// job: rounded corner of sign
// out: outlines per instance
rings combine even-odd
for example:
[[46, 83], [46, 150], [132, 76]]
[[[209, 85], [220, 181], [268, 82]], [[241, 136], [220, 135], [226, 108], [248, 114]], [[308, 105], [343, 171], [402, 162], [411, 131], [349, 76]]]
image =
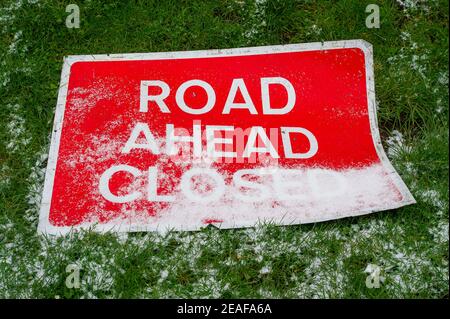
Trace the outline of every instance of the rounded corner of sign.
[[53, 227], [54, 226], [51, 226], [48, 220], [44, 220], [46, 221], [40, 221], [37, 228], [37, 234], [40, 236], [56, 235], [55, 234]]
[[354, 45], [354, 47], [360, 50], [364, 55], [366, 57], [372, 56], [373, 48], [372, 44], [369, 42], [365, 40], [361, 39], [358, 39], [353, 41]]
[[60, 236], [64, 234], [63, 228], [56, 226], [52, 224], [50, 219], [46, 218], [45, 220], [40, 220], [37, 229], [37, 234], [40, 236]]
[[403, 199], [404, 205], [412, 205], [417, 204], [417, 202], [413, 195], [410, 192], [408, 188], [406, 194], [403, 194]]
[[70, 69], [76, 64], [85, 60], [82, 57], [78, 56], [68, 56], [64, 58], [64, 62], [66, 66]]

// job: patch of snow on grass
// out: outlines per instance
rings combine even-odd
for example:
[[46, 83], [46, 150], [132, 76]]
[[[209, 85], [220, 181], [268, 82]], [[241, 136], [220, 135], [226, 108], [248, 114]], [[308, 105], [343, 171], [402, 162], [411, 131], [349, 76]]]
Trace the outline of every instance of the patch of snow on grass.
[[419, 11], [427, 12], [426, 13], [430, 11], [430, 3], [432, 3], [436, 1], [416, 0], [396, 0], [397, 3], [403, 11], [406, 17], [411, 17], [411, 13], [412, 14]]
[[265, 266], [261, 268], [260, 273], [260, 274], [264, 275], [270, 273], [271, 271], [271, 267], [269, 266]]
[[447, 87], [449, 83], [449, 77], [448, 72], [444, 71], [446, 72], [442, 72], [439, 74], [438, 81], [440, 84]]
[[406, 144], [402, 132], [401, 134], [398, 130], [394, 130], [391, 135], [387, 140], [388, 149], [387, 152], [388, 156], [392, 159], [394, 159], [398, 158], [401, 154], [406, 153], [411, 153], [412, 149], [412, 147]]
[[315, 24], [314, 24], [306, 31], [306, 35], [320, 36], [322, 32], [322, 28], [320, 27]]
[[11, 43], [9, 47], [9, 54], [17, 54], [18, 52], [18, 45], [21, 40], [22, 36], [22, 31], [19, 31], [14, 34], [14, 36], [13, 40]]
[[39, 0], [16, 0], [12, 1], [9, 1], [9, 2], [6, 6], [0, 7], [0, 25], [4, 27], [1, 30], [2, 34], [8, 32], [10, 25], [14, 22], [16, 18], [16, 14], [15, 12], [22, 8], [23, 4], [27, 3], [33, 5], [37, 4], [39, 7]]
[[25, 119], [19, 115], [20, 106], [17, 104], [14, 105], [8, 104], [7, 107], [10, 111], [9, 120], [6, 127], [9, 137], [9, 141], [6, 146], [7, 150], [11, 152], [15, 152], [19, 150], [22, 146], [27, 146], [31, 140], [31, 138], [28, 133], [25, 126]]
[[255, 0], [255, 9], [253, 14], [250, 20], [251, 26], [249, 29], [244, 32], [244, 38], [247, 39], [247, 43], [250, 44], [257, 36], [266, 25], [265, 14], [265, 5], [267, 0]]
[[169, 274], [170, 273], [166, 270], [162, 270], [160, 273], [160, 278], [158, 279], [158, 283], [163, 283], [161, 282], [165, 281]]
[[425, 82], [426, 87], [430, 87], [430, 82], [426, 75], [428, 71], [427, 65], [431, 51], [416, 42], [411, 38], [411, 34], [407, 32], [402, 32], [400, 35], [400, 39], [404, 42], [404, 46], [401, 47], [397, 55], [388, 58], [387, 62], [397, 68], [396, 76], [401, 77], [405, 74], [405, 70], [404, 66], [407, 65], [409, 69], [416, 71]]
[[441, 210], [445, 208], [447, 206], [446, 205], [445, 201], [440, 199], [440, 193], [434, 190], [426, 190], [422, 192], [421, 191], [420, 195], [423, 200], [428, 203], [432, 205]]
[[441, 244], [446, 243], [448, 244], [449, 238], [449, 223], [444, 221], [440, 221], [436, 226], [431, 228], [429, 232], [433, 237], [436, 242]]

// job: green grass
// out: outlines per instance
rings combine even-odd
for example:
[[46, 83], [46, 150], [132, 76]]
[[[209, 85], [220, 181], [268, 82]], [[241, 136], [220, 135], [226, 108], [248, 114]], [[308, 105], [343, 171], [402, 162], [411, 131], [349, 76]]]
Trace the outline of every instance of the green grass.
[[[448, 298], [448, 1], [434, 1], [404, 8], [396, 1], [378, 1], [381, 14], [381, 29], [366, 29], [365, 24], [367, 2], [358, 0], [328, 1], [214, 1], [26, 1], [1, 0], [0, 11], [0, 297], [9, 298], [170, 297], [239, 297]], [[101, 235], [85, 232], [55, 239], [40, 237], [36, 233], [39, 201], [59, 83], [63, 56], [77, 54], [121, 53], [205, 49], [352, 39], [368, 40], [374, 47], [375, 70], [379, 123], [385, 148], [390, 148], [390, 158], [417, 200], [417, 204], [392, 211], [316, 224], [282, 227], [263, 225], [251, 229], [220, 230], [208, 227], [198, 232], [165, 234], [134, 233], [127, 236]], [[65, 6], [77, 2], [81, 11], [81, 29], [65, 28]], [[379, 288], [367, 289], [365, 269], [369, 263], [379, 265], [384, 279]], [[66, 288], [66, 266], [72, 262], [81, 266], [81, 289]], [[403, 145], [392, 143], [394, 129], [403, 134]]]

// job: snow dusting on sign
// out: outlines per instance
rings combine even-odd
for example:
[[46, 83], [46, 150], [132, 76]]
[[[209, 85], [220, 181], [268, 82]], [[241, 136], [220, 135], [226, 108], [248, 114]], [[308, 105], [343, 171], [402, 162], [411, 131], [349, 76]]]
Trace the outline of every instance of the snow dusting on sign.
[[[43, 194], [38, 230], [42, 233], [63, 234], [73, 229], [88, 228], [98, 231], [138, 231], [197, 230], [209, 224], [223, 228], [250, 227], [262, 221], [285, 225], [323, 221], [401, 207], [416, 202], [387, 159], [380, 142], [376, 119], [372, 50], [370, 44], [361, 40], [219, 50], [138, 54], [73, 56], [66, 58], [64, 63]], [[401, 135], [389, 141], [389, 146], [400, 144]], [[260, 274], [270, 273], [270, 267], [263, 267]], [[170, 274], [166, 271], [160, 274], [162, 281]]]

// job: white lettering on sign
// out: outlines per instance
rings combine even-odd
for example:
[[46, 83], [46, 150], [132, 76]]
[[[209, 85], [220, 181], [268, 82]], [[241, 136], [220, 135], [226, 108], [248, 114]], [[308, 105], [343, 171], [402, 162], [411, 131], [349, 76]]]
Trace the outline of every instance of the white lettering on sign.
[[[338, 197], [346, 192], [348, 184], [344, 176], [332, 170], [314, 169], [305, 171], [293, 169], [242, 169], [235, 172], [232, 179], [233, 196], [245, 202], [260, 202], [266, 200], [272, 196], [277, 200], [283, 201], [304, 200], [309, 196], [318, 199]], [[181, 177], [180, 186], [181, 193], [191, 202], [204, 203], [219, 201], [225, 193], [226, 185], [224, 177], [215, 169], [194, 167], [185, 171]], [[115, 173], [124, 172], [132, 174], [135, 178], [143, 175], [139, 169], [126, 165], [117, 165], [109, 168], [101, 175], [99, 190], [104, 198], [114, 203], [125, 203], [134, 201], [142, 197], [142, 193], [135, 189], [131, 190], [129, 194], [119, 196], [112, 193], [109, 187], [109, 181]], [[172, 202], [176, 199], [174, 195], [157, 195], [158, 167], [148, 167], [147, 196], [147, 200], [157, 202]], [[262, 183], [250, 178], [271, 177], [272, 183]], [[299, 193], [299, 189], [309, 189], [311, 193], [305, 194]], [[197, 187], [193, 181], [196, 176], [202, 181]]]
[[[206, 154], [210, 159], [225, 158], [249, 158], [257, 154], [269, 154], [272, 159], [280, 158], [280, 151], [277, 138], [269, 138], [263, 126], [254, 126], [245, 131], [230, 125], [205, 125], [206, 145]], [[162, 149], [163, 143], [152, 132], [147, 123], [139, 122], [135, 125], [121, 152], [128, 155], [135, 149], [145, 150], [155, 155], [163, 153], [170, 156], [179, 154], [181, 145], [192, 147], [194, 157], [199, 158], [203, 155], [202, 130], [201, 121], [194, 121], [191, 134], [184, 128], [175, 128], [173, 124], [166, 124], [165, 150]], [[225, 182], [223, 176], [214, 169], [202, 168], [190, 168], [181, 176], [180, 188], [185, 197], [191, 201], [203, 203], [219, 200], [225, 194]], [[295, 107], [296, 97], [294, 87], [287, 79], [279, 77], [260, 78], [262, 113], [269, 115], [285, 115]], [[216, 103], [216, 95], [213, 87], [204, 80], [193, 79], [183, 82], [177, 89], [175, 95], [176, 104], [185, 113], [195, 115], [205, 114], [213, 109]], [[318, 142], [313, 133], [303, 127], [279, 127], [285, 158], [298, 159], [309, 159], [318, 152]], [[150, 102], [156, 105], [161, 113], [171, 113], [170, 108], [165, 101], [171, 93], [171, 89], [167, 83], [161, 80], [149, 80], [140, 82], [140, 112], [148, 112]], [[242, 188], [252, 190], [249, 192], [235, 192], [236, 198], [246, 202], [259, 202], [268, 198], [270, 191], [267, 186], [246, 178], [251, 175], [258, 177], [265, 175], [258, 170], [246, 169], [237, 171], [233, 176], [233, 182], [238, 190]], [[137, 168], [127, 165], [115, 165], [106, 170], [101, 176], [99, 184], [99, 191], [104, 198], [114, 203], [125, 203], [134, 201], [142, 197], [142, 193], [136, 190], [124, 195], [116, 195], [111, 192], [108, 181], [118, 172], [128, 172], [135, 178], [143, 175]], [[222, 113], [229, 114], [236, 109], [246, 109], [251, 114], [258, 114], [243, 78], [233, 79]], [[175, 196], [158, 194], [157, 167], [149, 167], [147, 174], [148, 178], [146, 200], [157, 202], [174, 202]], [[282, 174], [273, 174], [273, 185], [279, 200], [287, 200], [303, 198], [303, 194], [290, 195], [289, 189], [297, 186], [297, 179], [284, 180]], [[186, 103], [185, 96], [187, 89], [197, 86], [206, 92], [207, 100], [201, 108], [194, 108]], [[287, 93], [287, 100], [283, 107], [272, 108], [269, 88], [274, 85], [281, 85]], [[291, 138], [292, 134], [301, 134], [308, 140], [309, 148], [304, 152], [294, 152]], [[202, 176], [213, 183], [207, 183], [209, 192], [198, 192], [193, 186], [193, 179]], [[318, 189], [313, 170], [307, 180], [313, 190]], [[243, 144], [242, 153], [234, 144], [234, 138]], [[244, 102], [234, 102], [239, 90]], [[242, 133], [249, 132], [245, 143]], [[338, 183], [338, 190], [344, 189], [343, 183]], [[221, 133], [228, 133], [232, 135], [223, 137]], [[153, 93], [149, 93], [150, 87]]]
[[[180, 187], [184, 195], [190, 200], [194, 202], [203, 203], [219, 200], [223, 195], [225, 191], [225, 183], [221, 174], [216, 171], [216, 170], [208, 168], [191, 168], [182, 175], [181, 180]], [[193, 189], [192, 184], [192, 180], [194, 176], [203, 176], [203, 177], [207, 176], [208, 178], [213, 180], [215, 185], [212, 191], [208, 192], [198, 192]], [[202, 187], [204, 188], [206, 183], [202, 183]]]
[[237, 157], [237, 152], [222, 151], [218, 151], [216, 147], [218, 145], [228, 145], [233, 147], [233, 138], [224, 138], [220, 137], [220, 138], [215, 137], [215, 133], [218, 132], [226, 131], [230, 132], [234, 132], [234, 126], [224, 126], [212, 125], [214, 126], [206, 125], [207, 149], [207, 153], [210, 158], [216, 158], [220, 157], [227, 158], [233, 158]]
[[[144, 123], [137, 123], [132, 132], [130, 137], [122, 150], [122, 153], [128, 154], [131, 149], [146, 149], [150, 150], [154, 154], [159, 154], [159, 148], [148, 126], [148, 124]], [[144, 135], [146, 143], [142, 144], [136, 143], [137, 140], [141, 133]]]
[[[289, 113], [295, 105], [296, 99], [296, 94], [293, 85], [287, 79], [280, 77], [268, 77], [260, 79], [261, 91], [261, 97], [263, 114], [274, 115], [283, 115]], [[208, 82], [194, 78], [183, 83], [177, 89], [175, 97], [177, 105], [183, 112], [196, 115], [207, 113], [212, 110], [216, 102], [216, 95], [214, 89]], [[141, 81], [140, 90], [140, 112], [148, 112], [148, 106], [149, 102], [155, 102], [162, 113], [170, 113], [170, 110], [164, 100], [170, 95], [170, 87], [166, 82], [159, 80], [151, 80], [149, 81]], [[233, 79], [226, 101], [223, 108], [222, 114], [230, 114], [232, 109], [248, 109], [249, 113], [254, 115], [258, 114], [254, 104], [243, 79]], [[201, 87], [207, 93], [207, 102], [202, 108], [193, 108], [186, 104], [185, 98], [185, 94], [188, 89], [195, 86]], [[270, 85], [280, 85], [287, 91], [287, 101], [284, 107], [278, 108], [272, 108], [270, 97]], [[238, 103], [234, 102], [236, 95], [239, 90], [244, 98], [244, 103]], [[149, 87], [158, 87], [161, 93], [155, 94], [149, 94]]]
[[193, 136], [185, 136], [181, 135], [179, 136], [175, 135], [175, 129], [173, 124], [166, 124], [166, 153], [169, 155], [173, 155], [177, 154], [179, 150], [176, 143], [179, 142], [185, 142], [192, 143], [193, 145], [194, 156], [198, 157], [201, 155], [202, 149], [201, 130], [201, 126], [194, 124], [193, 127]]
[[[317, 140], [313, 134], [308, 130], [304, 128], [296, 127], [281, 127], [282, 139], [284, 147], [286, 158], [306, 159], [312, 157], [317, 153], [318, 149], [318, 144]], [[290, 137], [290, 133], [298, 133], [302, 134], [307, 137], [310, 145], [308, 152], [304, 153], [293, 153], [291, 141]]]
[[119, 196], [111, 193], [109, 186], [109, 182], [113, 175], [121, 171], [131, 173], [134, 177], [138, 177], [141, 173], [138, 169], [132, 166], [126, 165], [117, 165], [111, 167], [104, 172], [101, 177], [99, 183], [99, 190], [102, 196], [109, 201], [115, 203], [124, 203], [128, 202], [133, 201], [140, 197], [141, 195], [139, 192], [135, 191], [126, 195]]
[[[192, 114], [204, 114], [210, 111], [215, 105], [216, 97], [214, 90], [209, 83], [201, 80], [189, 80], [191, 81], [184, 82], [178, 89], [176, 93], [176, 101], [181, 110], [187, 113]], [[206, 91], [207, 95], [207, 101], [205, 105], [199, 109], [194, 109], [188, 106], [185, 101], [184, 97], [186, 90], [193, 86], [198, 86], [202, 88]]]
[[149, 167], [148, 172], [148, 181], [147, 194], [147, 198], [149, 201], [158, 202], [172, 202], [175, 200], [174, 196], [166, 195], [158, 195], [157, 192], [158, 179], [157, 178], [157, 168], [155, 167]]
[[[250, 157], [252, 153], [269, 153], [274, 158], [280, 158], [277, 152], [274, 148], [265, 131], [262, 127], [252, 127], [250, 133], [246, 147], [245, 146], [244, 157]], [[265, 147], [258, 147], [256, 146], [258, 135], [263, 143]]]
[[244, 176], [250, 177], [251, 176], [256, 177], [260, 177], [266, 174], [261, 170], [251, 169], [243, 169], [237, 171], [233, 176], [233, 181], [235, 186], [237, 190], [244, 188], [257, 192], [252, 196], [250, 192], [246, 192], [236, 191], [234, 194], [235, 197], [242, 201], [247, 202], [261, 202], [267, 200], [270, 196], [270, 190], [268, 186], [248, 179], [245, 179]]
[[[257, 111], [250, 96], [244, 81], [243, 79], [233, 79], [233, 80], [222, 114], [230, 114], [231, 109], [248, 109], [251, 114], [257, 114]], [[234, 102], [234, 101], [239, 88], [245, 102], [243, 103], [238, 103]]]
[[[157, 80], [151, 81], [141, 81], [140, 92], [140, 112], [148, 112], [148, 101], [154, 101], [158, 106], [163, 113], [171, 113], [164, 101], [168, 97], [170, 92], [170, 88], [165, 82]], [[148, 91], [150, 86], [157, 86], [161, 91], [161, 93], [154, 95], [149, 95]]]
[[[299, 127], [280, 127], [285, 158], [300, 159], [305, 159], [310, 158], [316, 154], [318, 150], [318, 143], [316, 138], [309, 130]], [[215, 136], [215, 132], [233, 132], [233, 136], [240, 138], [244, 131], [233, 126], [213, 125], [205, 125], [206, 139], [206, 147], [207, 153], [210, 158], [237, 158], [239, 154], [235, 151], [225, 151], [217, 150], [217, 146], [228, 146], [236, 150], [233, 137], [228, 137], [224, 138]], [[200, 124], [193, 124], [193, 135], [176, 135], [176, 129], [173, 124], [166, 124], [166, 143], [165, 154], [170, 155], [177, 155], [180, 149], [180, 143], [188, 143], [193, 146], [193, 156], [200, 157], [203, 151], [202, 142], [202, 133]], [[132, 131], [130, 136], [122, 150], [122, 153], [126, 154], [130, 153], [133, 149], [142, 149], [147, 150], [156, 155], [160, 154], [160, 146], [146, 123], [138, 122]], [[280, 158], [279, 153], [266, 133], [265, 128], [258, 126], [250, 127], [250, 131], [242, 156], [246, 158], [250, 157], [253, 153], [270, 154], [272, 158]], [[301, 134], [307, 138], [309, 143], [309, 150], [304, 153], [294, 153], [292, 149], [291, 133], [296, 133]], [[181, 129], [185, 132], [188, 130]]]
[[[263, 114], [272, 114], [279, 115], [286, 114], [292, 110], [295, 104], [296, 98], [295, 91], [293, 85], [289, 81], [284, 78], [280, 77], [275, 77], [271, 78], [261, 78], [261, 94], [262, 100]], [[282, 108], [273, 108], [271, 107], [269, 90], [269, 86], [274, 84], [282, 85], [287, 91], [288, 99], [286, 105]]]

